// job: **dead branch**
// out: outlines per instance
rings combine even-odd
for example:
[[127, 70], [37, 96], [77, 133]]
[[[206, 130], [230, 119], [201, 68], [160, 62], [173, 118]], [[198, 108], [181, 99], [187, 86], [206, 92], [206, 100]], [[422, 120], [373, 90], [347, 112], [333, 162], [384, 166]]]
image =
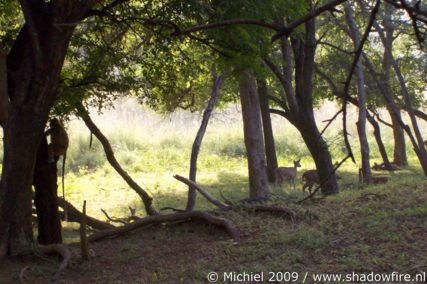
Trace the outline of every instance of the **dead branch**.
[[[68, 216], [68, 222], [74, 222], [81, 223], [81, 221], [83, 217], [83, 213], [81, 212], [77, 209], [70, 203], [68, 201], [64, 201], [62, 198], [58, 197], [58, 205], [62, 208], [66, 207], [67, 208]], [[115, 226], [89, 216], [86, 216], [86, 219], [87, 225], [95, 229], [100, 230], [115, 228]]]
[[224, 208], [228, 207], [228, 206], [212, 196], [204, 189], [194, 182], [184, 177], [179, 175], [175, 175], [174, 178], [195, 189], [202, 194], [202, 196], [206, 198], [209, 202], [220, 208]]
[[116, 218], [110, 217], [108, 213], [106, 212], [107, 211], [101, 208], [101, 211], [109, 221], [116, 223], [120, 223], [124, 225], [128, 224], [129, 223], [125, 221], [120, 218]]
[[80, 241], [81, 253], [82, 259], [86, 261], [87, 260], [89, 259], [88, 246], [87, 236], [86, 227], [86, 200], [84, 200], [82, 212], [83, 212], [83, 214], [80, 225]]
[[190, 220], [198, 220], [203, 221], [207, 223], [219, 226], [224, 227], [230, 236], [238, 242], [240, 235], [239, 231], [232, 222], [226, 219], [214, 216], [206, 212], [196, 211], [191, 211], [189, 212], [177, 213], [165, 215], [160, 215], [148, 216], [135, 221], [135, 222], [119, 227], [112, 229], [105, 230], [97, 232], [91, 235], [88, 239], [91, 242], [118, 235], [122, 235], [134, 230], [140, 228], [153, 224]]
[[72, 256], [70, 250], [65, 245], [61, 244], [53, 244], [49, 245], [39, 245], [35, 247], [34, 248], [34, 252], [37, 256], [37, 254], [42, 255], [46, 255], [54, 253], [59, 254], [62, 258], [62, 260], [58, 269], [54, 275], [52, 276], [52, 280], [57, 280], [62, 272], [68, 265], [69, 261], [70, 261]]
[[104, 149], [107, 159], [111, 165], [116, 171], [126, 182], [141, 198], [145, 206], [146, 211], [148, 215], [154, 215], [158, 214], [152, 205], [152, 197], [132, 179], [128, 173], [123, 169], [115, 157], [114, 152], [107, 138], [100, 130], [95, 124], [92, 120], [88, 112], [83, 105], [84, 104], [80, 104], [76, 107], [78, 111], [78, 114], [83, 120], [86, 125], [93, 134], [101, 143]]

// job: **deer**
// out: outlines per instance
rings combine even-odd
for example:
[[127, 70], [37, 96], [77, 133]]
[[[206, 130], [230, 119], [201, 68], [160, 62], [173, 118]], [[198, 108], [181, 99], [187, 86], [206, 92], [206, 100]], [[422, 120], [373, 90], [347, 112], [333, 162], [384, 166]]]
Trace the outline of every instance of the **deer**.
[[301, 167], [300, 160], [296, 160], [298, 161], [294, 161], [294, 167], [280, 167], [276, 168], [275, 173], [275, 182], [281, 185], [283, 182], [288, 181], [290, 185], [295, 191], [295, 181], [297, 174], [297, 167]]
[[[311, 195], [311, 191], [314, 185], [318, 184], [319, 186], [320, 182], [317, 170], [316, 169], [312, 169], [304, 172], [302, 176], [303, 185], [302, 190], [304, 191], [307, 189]], [[336, 174], [336, 179], [339, 180], [342, 178]]]
[[313, 170], [308, 170], [303, 173], [302, 178], [303, 184], [302, 191], [308, 190], [310, 194], [313, 186], [320, 183], [319, 180], [318, 174], [316, 169], [311, 169]]

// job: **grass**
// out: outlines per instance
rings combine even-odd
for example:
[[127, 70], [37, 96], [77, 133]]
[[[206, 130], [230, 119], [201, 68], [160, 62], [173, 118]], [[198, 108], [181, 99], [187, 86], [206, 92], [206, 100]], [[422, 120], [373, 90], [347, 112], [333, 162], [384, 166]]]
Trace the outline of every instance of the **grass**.
[[[319, 221], [308, 217], [301, 221], [293, 221], [277, 216], [236, 211], [227, 212], [224, 216], [234, 222], [241, 230], [243, 237], [239, 244], [234, 243], [219, 229], [201, 224], [150, 227], [119, 238], [90, 245], [95, 255], [89, 263], [81, 263], [77, 256], [64, 276], [65, 281], [80, 283], [204, 283], [208, 271], [290, 271], [305, 272], [392, 271], [406, 272], [419, 265], [427, 267], [427, 260], [418, 250], [426, 246], [427, 184], [415, 157], [410, 154], [410, 167], [389, 174], [390, 182], [386, 185], [363, 187], [358, 184], [357, 166], [348, 161], [339, 170], [341, 194], [322, 200], [308, 202], [302, 206], [290, 205], [289, 201], [303, 198], [299, 176], [296, 192], [287, 187], [270, 186], [273, 197], [271, 203], [291, 207], [302, 215], [307, 210], [319, 216]], [[153, 196], [156, 208], [169, 207], [184, 208], [188, 188], [173, 178], [174, 174], [188, 175], [191, 147], [200, 119], [200, 114], [177, 113], [169, 117], [160, 117], [148, 112], [141, 112], [132, 103], [124, 102], [115, 111], [93, 118], [112, 144], [119, 161], [132, 177]], [[79, 208], [86, 199], [88, 214], [100, 219], [105, 219], [100, 209], [106, 209], [111, 216], [122, 217], [129, 215], [128, 206], [136, 208], [138, 216], [144, 215], [143, 205], [137, 196], [105, 160], [101, 145], [96, 140], [89, 150], [89, 133], [79, 121], [70, 121], [69, 129], [71, 141], [66, 168], [66, 198]], [[236, 201], [248, 197], [247, 165], [240, 116], [233, 108], [215, 114], [208, 128], [199, 157], [197, 181], [217, 198], [222, 191], [228, 199]], [[281, 119], [276, 116], [273, 120], [279, 162], [281, 166], [291, 165], [294, 159], [302, 158], [301, 172], [315, 167], [297, 131]], [[28, 274], [33, 283], [44, 283], [50, 273], [55, 270], [55, 266], [42, 260], [18, 259], [5, 264], [7, 275], [0, 271], [0, 279], [16, 280], [21, 268], [27, 263], [32, 266]], [[344, 156], [342, 138], [337, 124], [333, 124], [325, 136], [335, 161]], [[67, 243], [75, 243], [78, 239], [77, 225], [64, 222], [64, 235]], [[372, 137], [370, 137], [372, 162], [381, 162]], [[350, 119], [351, 143], [357, 153], [356, 129]], [[385, 146], [391, 154], [391, 132], [383, 128]], [[197, 209], [208, 210], [213, 207], [199, 196], [197, 200]], [[331, 110], [317, 114], [318, 121], [326, 119]], [[78, 246], [71, 245], [74, 254], [78, 255]]]

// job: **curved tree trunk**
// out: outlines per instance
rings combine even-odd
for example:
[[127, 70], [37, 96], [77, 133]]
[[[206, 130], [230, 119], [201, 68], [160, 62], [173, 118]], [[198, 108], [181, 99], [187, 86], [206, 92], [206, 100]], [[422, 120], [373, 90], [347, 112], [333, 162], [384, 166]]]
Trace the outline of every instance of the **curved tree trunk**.
[[[197, 160], [203, 138], [212, 112], [217, 99], [220, 88], [224, 79], [223, 76], [214, 76], [214, 82], [212, 87], [211, 96], [208, 102], [208, 104], [203, 114], [202, 122], [198, 131], [195, 139], [193, 143], [190, 162], [190, 168], [189, 177], [192, 181], [196, 182], [197, 164]], [[195, 208], [196, 194], [196, 189], [191, 186], [189, 188], [186, 211], [191, 211]]]
[[319, 180], [322, 185], [322, 194], [326, 195], [338, 193], [338, 186], [335, 173], [334, 175], [334, 168], [328, 148], [327, 144], [320, 134], [316, 124], [312, 110], [308, 110], [300, 113], [300, 120], [297, 126], [307, 147], [308, 148], [315, 163], [319, 178]]
[[382, 140], [380, 127], [377, 121], [372, 116], [368, 114], [367, 120], [368, 119], [374, 129], [374, 134], [378, 147], [379, 150], [384, 164], [384, 167], [389, 170], [392, 170], [392, 167], [388, 158], [388, 156], [384, 145]]
[[257, 79], [258, 90], [262, 120], [264, 137], [268, 177], [270, 182], [273, 183], [275, 182], [275, 171], [278, 166], [273, 132], [270, 113], [269, 111], [268, 92], [266, 84], [265, 79]]
[[85, 124], [93, 134], [101, 143], [104, 149], [105, 154], [108, 161], [111, 165], [116, 171], [124, 180], [141, 198], [145, 207], [145, 209], [148, 215], [154, 215], [158, 214], [154, 207], [152, 203], [152, 197], [132, 179], [132, 177], [124, 170], [115, 157], [114, 152], [108, 140], [99, 129], [92, 120], [88, 112], [81, 103], [77, 106], [78, 114], [83, 120]]
[[249, 198], [254, 200], [267, 198], [269, 196], [268, 181], [265, 157], [265, 151], [263, 139], [263, 134], [260, 113], [260, 107], [255, 78], [250, 71], [246, 70], [241, 75], [239, 84], [244, 130], [244, 137], [247, 154], [249, 174], [249, 181], [250, 191]]
[[35, 191], [34, 203], [36, 208], [38, 225], [38, 235], [37, 239], [39, 243], [44, 245], [58, 243], [62, 243], [61, 224], [58, 207], [57, 188], [57, 170], [56, 163], [48, 163], [48, 145], [46, 137], [43, 138], [38, 151], [35, 165], [33, 183]]

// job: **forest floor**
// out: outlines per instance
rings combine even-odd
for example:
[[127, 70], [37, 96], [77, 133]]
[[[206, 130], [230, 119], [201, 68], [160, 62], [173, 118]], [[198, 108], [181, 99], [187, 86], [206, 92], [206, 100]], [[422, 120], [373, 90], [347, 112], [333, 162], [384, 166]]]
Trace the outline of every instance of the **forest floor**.
[[[138, 230], [123, 236], [90, 244], [94, 256], [87, 262], [82, 262], [79, 256], [79, 247], [77, 243], [70, 245], [74, 256], [71, 264], [57, 283], [209, 283], [205, 277], [211, 271], [219, 273], [221, 283], [223, 272], [254, 273], [264, 272], [264, 283], [268, 282], [269, 272], [298, 272], [299, 284], [308, 271], [307, 283], [313, 283], [312, 273], [393, 272], [414, 274], [421, 271], [427, 271], [427, 258], [425, 251], [427, 244], [427, 181], [423, 178], [399, 178], [398, 174], [390, 185], [374, 186], [349, 190], [343, 190], [340, 194], [323, 199], [319, 198], [306, 202], [302, 206], [290, 205], [276, 198], [271, 203], [289, 207], [303, 215], [307, 210], [320, 218], [311, 218], [312, 214], [306, 214], [302, 221], [290, 220], [279, 215], [241, 211], [221, 213], [222, 217], [232, 220], [241, 231], [242, 238], [239, 244], [230, 239], [223, 229], [199, 223], [187, 223], [170, 226], [160, 225]], [[34, 257], [12, 258], [0, 266], [0, 283], [19, 283], [19, 274], [23, 267], [29, 266], [26, 275], [27, 283], [46, 283], [59, 264]]]

